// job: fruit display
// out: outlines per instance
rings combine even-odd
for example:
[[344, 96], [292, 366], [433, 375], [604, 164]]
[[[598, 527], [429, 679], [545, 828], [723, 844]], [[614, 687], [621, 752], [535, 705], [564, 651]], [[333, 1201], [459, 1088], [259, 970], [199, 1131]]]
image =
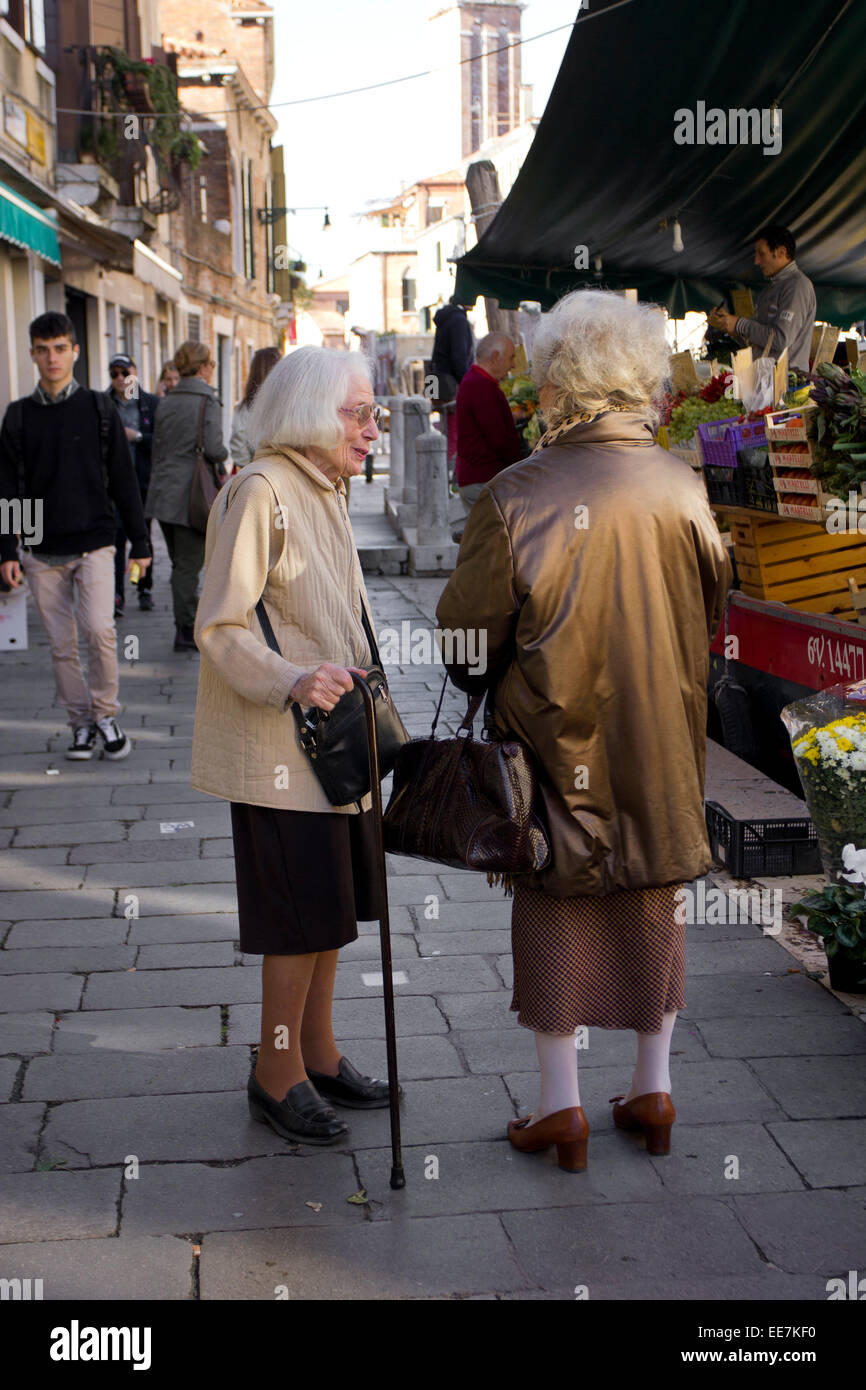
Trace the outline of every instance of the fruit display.
[[673, 444], [684, 444], [691, 440], [700, 424], [710, 423], [725, 418], [742, 415], [746, 410], [743, 402], [726, 394], [732, 388], [733, 378], [731, 373], [723, 371], [709, 381], [697, 395], [687, 396], [681, 392], [677, 394], [683, 398], [671, 406], [669, 418], [670, 437]]
[[819, 364], [811, 391], [812, 400], [817, 408], [817, 450], [813, 466], [829, 492], [843, 499], [866, 482], [866, 374], [856, 368], [844, 369], [832, 363]]
[[524, 375], [504, 378], [500, 384], [511, 409], [515, 424], [528, 448], [534, 448], [541, 434], [542, 424], [538, 409], [538, 394], [536, 386], [531, 377]]

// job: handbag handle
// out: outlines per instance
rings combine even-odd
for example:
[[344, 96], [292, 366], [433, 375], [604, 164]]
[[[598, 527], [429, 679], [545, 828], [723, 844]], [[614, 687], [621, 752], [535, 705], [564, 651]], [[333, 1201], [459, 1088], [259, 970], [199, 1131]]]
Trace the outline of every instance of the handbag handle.
[[[483, 693], [467, 697], [467, 710], [458, 728], [458, 733], [465, 730], [469, 738], [474, 738], [474, 721], [484, 697]], [[431, 729], [431, 737], [433, 737], [438, 723], [448, 680], [448, 674], [446, 671]]]
[[206, 406], [206, 397], [202, 395], [198, 416], [196, 444], [196, 455], [200, 458], [204, 457], [203, 437], [204, 423], [204, 414]]

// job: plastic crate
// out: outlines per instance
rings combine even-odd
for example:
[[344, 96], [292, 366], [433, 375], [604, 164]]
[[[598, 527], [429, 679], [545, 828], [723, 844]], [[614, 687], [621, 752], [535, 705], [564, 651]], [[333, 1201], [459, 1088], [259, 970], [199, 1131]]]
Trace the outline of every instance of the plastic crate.
[[708, 466], [733, 468], [737, 466], [737, 453], [740, 448], [759, 447], [766, 443], [766, 433], [764, 420], [739, 424], [735, 416], [723, 420], [699, 424], [697, 428], [704, 465]]
[[743, 505], [753, 510], [760, 510], [778, 514], [778, 506], [773, 471], [766, 446], [745, 448], [738, 451], [738, 469], [741, 491], [744, 501]]
[[773, 876], [787, 877], [802, 874], [821, 874], [822, 868], [816, 831], [810, 817], [747, 820], [737, 820], [716, 802], [708, 801], [705, 805], [706, 821], [712, 855], [733, 877], [746, 879]]
[[722, 467], [704, 466], [703, 472], [709, 501], [716, 504], [732, 506], [746, 506], [742, 487], [739, 470]]

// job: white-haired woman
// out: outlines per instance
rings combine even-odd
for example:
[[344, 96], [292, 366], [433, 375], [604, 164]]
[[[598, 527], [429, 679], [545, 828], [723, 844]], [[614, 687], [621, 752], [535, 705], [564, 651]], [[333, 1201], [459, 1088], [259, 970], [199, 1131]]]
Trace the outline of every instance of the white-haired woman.
[[[650, 1153], [667, 1153], [675, 1114], [670, 1094], [669, 1051], [677, 1010], [684, 1007], [684, 925], [675, 890], [711, 866], [703, 810], [708, 647], [721, 615], [731, 571], [699, 477], [652, 440], [653, 402], [661, 392], [669, 361], [663, 313], [604, 291], [579, 291], [566, 296], [541, 322], [534, 341], [533, 366], [547, 429], [533, 455], [500, 473], [487, 485], [469, 515], [457, 564], [437, 609], [442, 628], [486, 628], [489, 684], [498, 725], [526, 742], [536, 755], [552, 852], [549, 868], [515, 885], [512, 928], [517, 1021], [535, 1032], [541, 1075], [540, 1100], [532, 1115], [508, 1124], [513, 1147], [534, 1152], [556, 1144], [560, 1166], [576, 1172], [585, 1168], [588, 1125], [580, 1101], [575, 1030], [582, 1026], [636, 1031], [637, 1060], [630, 1089], [612, 1114], [617, 1127], [644, 1131]], [[480, 686], [464, 667], [451, 667], [452, 677], [467, 692]]]
[[[222, 493], [212, 509], [206, 540], [206, 573], [195, 630], [201, 661], [192, 758], [192, 785], [230, 800], [242, 951], [263, 955], [261, 1047], [247, 1089], [251, 1114], [287, 1138], [315, 1144], [331, 1144], [349, 1132], [328, 1102], [361, 1109], [388, 1105], [388, 1083], [362, 1076], [340, 1052], [331, 1027], [332, 999], [338, 949], [357, 937], [357, 921], [379, 917], [370, 810], [330, 805], [299, 744], [289, 702], [330, 711], [353, 683], [349, 672], [366, 670], [373, 663], [365, 623], [370, 624], [365, 587], [346, 509], [344, 480], [359, 473], [377, 431], [378, 414], [366, 361], [361, 355], [307, 346], [280, 360], [259, 388], [247, 426], [255, 456]], [[282, 655], [268, 649], [255, 609], [262, 597]]]

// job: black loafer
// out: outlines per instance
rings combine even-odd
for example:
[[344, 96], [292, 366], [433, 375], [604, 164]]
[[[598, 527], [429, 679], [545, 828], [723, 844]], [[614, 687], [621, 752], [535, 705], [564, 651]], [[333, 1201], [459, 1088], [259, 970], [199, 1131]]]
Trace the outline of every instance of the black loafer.
[[[389, 1087], [387, 1081], [362, 1076], [346, 1058], [341, 1057], [338, 1075], [334, 1077], [316, 1072], [308, 1067], [307, 1072], [317, 1091], [338, 1105], [350, 1108], [383, 1108], [389, 1105]], [[402, 1089], [398, 1087], [398, 1094], [402, 1094]]]
[[309, 1081], [301, 1082], [290, 1088], [283, 1102], [277, 1102], [258, 1083], [255, 1076], [251, 1074], [247, 1086], [250, 1115], [256, 1121], [269, 1124], [280, 1137], [303, 1143], [325, 1145], [333, 1143], [348, 1134], [348, 1126], [337, 1118], [333, 1109], [324, 1102], [314, 1086]]

